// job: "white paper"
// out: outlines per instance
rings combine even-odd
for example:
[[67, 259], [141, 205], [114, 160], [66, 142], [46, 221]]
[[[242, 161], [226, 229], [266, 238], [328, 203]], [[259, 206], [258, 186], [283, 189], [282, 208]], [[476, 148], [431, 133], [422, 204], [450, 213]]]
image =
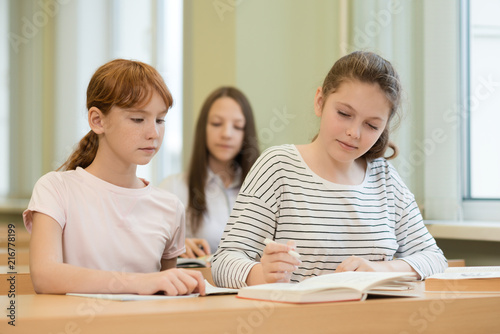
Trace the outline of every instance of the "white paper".
[[157, 295], [149, 295], [127, 294], [84, 294], [72, 293], [68, 293], [65, 295], [72, 296], [101, 299], [123, 301], [130, 301], [153, 300], [172, 299], [187, 298], [198, 297], [199, 294], [194, 294], [177, 296]]
[[445, 270], [445, 273], [461, 273], [480, 272], [493, 272], [500, 273], [500, 266], [471, 266], [469, 267], [450, 267]]
[[427, 278], [438, 279], [479, 279], [496, 278], [500, 278], [500, 272], [467, 272], [459, 273], [448, 272], [444, 273], [441, 273], [435, 274]]
[[[92, 298], [112, 300], [125, 301], [155, 300], [168, 299], [190, 298], [199, 296], [199, 293], [193, 293], [195, 294], [177, 296], [157, 295], [149, 295], [127, 294], [88, 294], [70, 293], [65, 294], [71, 296], [83, 297]], [[236, 294], [238, 291], [238, 289], [221, 288], [213, 286], [205, 279], [206, 295], [229, 294]]]
[[238, 289], [224, 288], [217, 287], [212, 285], [206, 280], [205, 281], [205, 285], [206, 295], [226, 294], [234, 294], [238, 293]]
[[435, 274], [427, 278], [444, 279], [469, 279], [496, 278], [500, 278], [500, 266], [473, 266], [469, 267], [451, 267], [446, 269], [444, 273]]

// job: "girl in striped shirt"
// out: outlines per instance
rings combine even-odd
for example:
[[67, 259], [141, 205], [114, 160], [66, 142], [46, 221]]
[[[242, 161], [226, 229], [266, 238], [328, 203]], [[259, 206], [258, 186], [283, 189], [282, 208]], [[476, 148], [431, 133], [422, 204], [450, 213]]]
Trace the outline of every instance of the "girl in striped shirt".
[[[352, 271], [412, 271], [421, 279], [445, 269], [448, 262], [425, 226], [414, 197], [388, 160], [397, 156], [397, 148], [389, 140], [390, 123], [397, 115], [401, 98], [401, 87], [398, 75], [390, 63], [376, 54], [368, 52], [354, 52], [338, 60], [326, 76], [322, 87], [318, 88], [314, 101], [315, 114], [321, 118], [319, 133], [309, 145], [284, 145], [270, 148], [261, 155], [245, 179], [218, 249], [212, 261], [212, 274], [217, 285], [237, 288], [247, 285], [277, 282], [299, 282], [305, 278], [333, 272]], [[290, 255], [288, 250], [295, 250], [302, 255], [300, 260]], [[392, 149], [392, 154], [384, 158], [387, 148]], [[266, 237], [277, 242], [264, 244]]]

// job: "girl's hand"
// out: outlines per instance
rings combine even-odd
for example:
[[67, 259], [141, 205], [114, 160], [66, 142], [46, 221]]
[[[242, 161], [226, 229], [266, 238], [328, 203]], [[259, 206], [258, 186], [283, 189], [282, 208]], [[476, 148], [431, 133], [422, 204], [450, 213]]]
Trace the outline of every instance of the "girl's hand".
[[205, 283], [202, 274], [198, 271], [176, 268], [172, 268], [161, 272], [145, 274], [139, 277], [139, 284], [138, 293], [142, 295], [154, 294], [155, 293], [161, 291], [170, 296], [185, 295], [193, 293], [200, 293], [200, 295], [205, 295]]
[[420, 279], [420, 275], [406, 262], [402, 260], [382, 261], [373, 262], [360, 257], [355, 256], [351, 256], [338, 265], [336, 272], [354, 271], [358, 271], [397, 272], [410, 272], [415, 274], [417, 279]]
[[285, 282], [289, 282], [292, 272], [296, 270], [301, 263], [302, 262], [289, 254], [288, 251], [295, 250], [295, 243], [290, 240], [287, 244], [271, 243], [267, 245], [264, 249], [263, 255], [261, 259], [262, 271], [264, 280], [266, 283]]
[[180, 257], [185, 258], [195, 258], [203, 256], [210, 255], [211, 253], [210, 247], [208, 243], [205, 239], [190, 238], [186, 238], [185, 241], [186, 252], [184, 254], [180, 255]]
[[350, 256], [337, 266], [336, 272], [357, 271], [390, 271], [384, 267], [383, 262], [372, 262], [363, 258], [356, 256]]

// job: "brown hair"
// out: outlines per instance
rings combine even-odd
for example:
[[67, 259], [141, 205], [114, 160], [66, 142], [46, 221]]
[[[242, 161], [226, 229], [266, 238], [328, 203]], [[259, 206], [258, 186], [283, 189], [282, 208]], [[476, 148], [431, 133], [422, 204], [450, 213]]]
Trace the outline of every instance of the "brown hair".
[[339, 59], [333, 66], [325, 78], [322, 88], [322, 93], [325, 98], [332, 93], [344, 82], [348, 80], [357, 80], [366, 83], [377, 83], [384, 93], [391, 106], [388, 122], [386, 127], [375, 144], [362, 156], [368, 160], [372, 160], [384, 156], [386, 150], [389, 146], [393, 150], [393, 154], [385, 158], [390, 159], [397, 157], [398, 151], [397, 147], [389, 139], [389, 126], [390, 122], [394, 116], [399, 116], [398, 112], [401, 102], [402, 89], [399, 77], [397, 73], [389, 61], [372, 52], [355, 51]]
[[207, 133], [206, 128], [209, 112], [214, 102], [220, 98], [227, 97], [232, 98], [240, 107], [245, 118], [244, 135], [242, 147], [240, 151], [234, 159], [234, 164], [241, 167], [241, 180], [243, 181], [253, 164], [260, 154], [259, 150], [253, 113], [251, 105], [245, 95], [239, 89], [232, 87], [220, 87], [211, 93], [204, 102], [198, 117], [191, 159], [187, 177], [188, 189], [189, 194], [188, 198], [187, 215], [191, 223], [191, 228], [194, 233], [199, 229], [203, 215], [207, 209], [205, 191], [209, 153], [206, 142], [207, 138]]
[[[112, 107], [128, 108], [146, 105], [152, 97], [153, 91], [158, 93], [168, 108], [172, 107], [173, 101], [172, 96], [160, 74], [151, 66], [142, 62], [122, 59], [115, 59], [99, 67], [90, 80], [87, 90], [87, 109], [94, 107], [98, 108], [104, 115], [108, 114]], [[77, 147], [68, 159], [58, 170], [73, 170], [79, 167], [85, 168], [89, 166], [96, 156], [99, 144], [99, 140], [98, 135], [91, 130], [80, 141]]]

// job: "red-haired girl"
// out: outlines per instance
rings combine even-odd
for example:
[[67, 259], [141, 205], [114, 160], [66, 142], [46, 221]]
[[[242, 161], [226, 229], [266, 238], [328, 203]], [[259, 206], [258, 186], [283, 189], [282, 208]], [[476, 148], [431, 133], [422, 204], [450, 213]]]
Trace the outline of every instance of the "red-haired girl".
[[185, 251], [184, 243], [185, 235], [183, 206], [176, 197], [153, 186], [147, 181], [136, 176], [137, 165], [146, 165], [159, 150], [163, 139], [165, 117], [173, 101], [170, 93], [162, 78], [154, 68], [141, 62], [117, 59], [100, 66], [91, 79], [87, 91], [88, 120], [91, 130], [80, 142], [76, 150], [58, 171], [47, 173], [36, 183], [28, 208], [23, 215], [25, 226], [31, 232], [30, 253], [30, 273], [35, 290], [39, 293], [125, 293], [152, 294], [160, 292], [170, 295], [181, 295], [196, 292], [204, 294], [204, 282], [200, 272], [176, 269], [176, 258]]

